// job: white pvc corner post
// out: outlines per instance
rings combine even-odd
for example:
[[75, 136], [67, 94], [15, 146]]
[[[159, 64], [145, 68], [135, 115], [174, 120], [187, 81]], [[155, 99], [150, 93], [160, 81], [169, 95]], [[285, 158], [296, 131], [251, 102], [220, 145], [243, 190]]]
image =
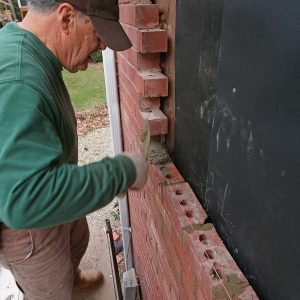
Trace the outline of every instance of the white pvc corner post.
[[[105, 79], [107, 103], [109, 115], [111, 133], [112, 139], [112, 143], [113, 155], [116, 155], [122, 152], [123, 148], [122, 143], [121, 127], [120, 114], [120, 110], [118, 92], [117, 78], [116, 65], [115, 54], [113, 50], [108, 48], [104, 51], [102, 51], [103, 57], [103, 62]], [[125, 262], [126, 272], [132, 268], [133, 268], [132, 253], [131, 234], [129, 226], [129, 218], [127, 198], [126, 196], [118, 199], [119, 203], [120, 215], [121, 226], [123, 241], [123, 247]]]

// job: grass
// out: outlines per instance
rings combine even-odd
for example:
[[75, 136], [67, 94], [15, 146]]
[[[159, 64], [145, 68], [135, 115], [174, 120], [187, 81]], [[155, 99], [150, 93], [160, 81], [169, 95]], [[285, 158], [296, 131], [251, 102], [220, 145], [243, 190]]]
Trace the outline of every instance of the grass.
[[106, 104], [105, 85], [103, 67], [102, 63], [98, 63], [96, 64], [90, 64], [86, 71], [80, 71], [76, 73], [72, 74], [65, 70], [63, 72], [63, 77], [71, 98], [75, 111], [78, 111], [86, 109], [91, 109], [97, 106]]

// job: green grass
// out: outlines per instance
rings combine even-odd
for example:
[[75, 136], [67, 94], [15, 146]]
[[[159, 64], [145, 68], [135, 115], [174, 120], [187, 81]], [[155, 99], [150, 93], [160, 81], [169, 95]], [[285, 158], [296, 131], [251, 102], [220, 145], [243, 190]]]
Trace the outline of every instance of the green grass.
[[94, 108], [96, 106], [103, 105], [106, 103], [105, 86], [103, 67], [104, 66], [100, 63], [96, 64], [90, 64], [86, 71], [80, 71], [76, 73], [72, 74], [65, 70], [63, 72], [63, 77], [71, 98], [75, 111]]

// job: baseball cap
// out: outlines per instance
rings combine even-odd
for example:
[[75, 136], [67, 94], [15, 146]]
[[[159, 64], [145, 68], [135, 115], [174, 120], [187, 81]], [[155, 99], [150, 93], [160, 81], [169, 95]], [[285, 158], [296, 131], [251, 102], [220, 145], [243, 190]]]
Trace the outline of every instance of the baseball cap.
[[84, 14], [89, 16], [94, 27], [100, 39], [105, 43], [107, 47], [117, 51], [122, 51], [130, 48], [132, 45], [125, 32], [119, 22], [119, 11], [118, 0], [56, 0], [56, 2], [64, 3], [68, 3], [72, 5], [76, 9], [80, 11]]

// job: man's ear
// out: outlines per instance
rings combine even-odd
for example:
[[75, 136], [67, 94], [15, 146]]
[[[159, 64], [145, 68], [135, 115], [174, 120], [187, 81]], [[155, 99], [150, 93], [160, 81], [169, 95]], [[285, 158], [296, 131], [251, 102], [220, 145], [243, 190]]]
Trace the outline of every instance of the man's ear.
[[65, 34], [69, 34], [70, 30], [75, 26], [76, 13], [75, 8], [71, 5], [67, 3], [62, 3], [58, 8], [56, 12], [57, 13], [57, 17], [58, 23], [62, 30]]

